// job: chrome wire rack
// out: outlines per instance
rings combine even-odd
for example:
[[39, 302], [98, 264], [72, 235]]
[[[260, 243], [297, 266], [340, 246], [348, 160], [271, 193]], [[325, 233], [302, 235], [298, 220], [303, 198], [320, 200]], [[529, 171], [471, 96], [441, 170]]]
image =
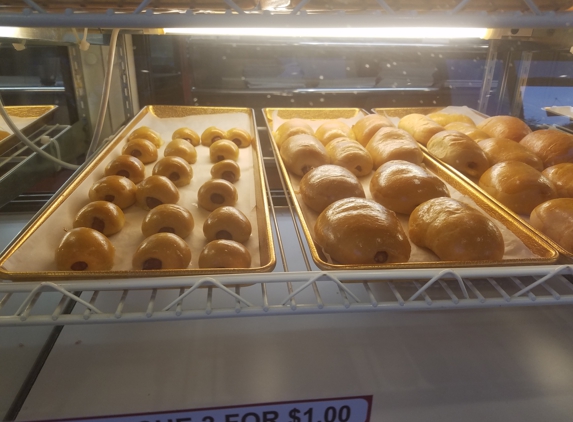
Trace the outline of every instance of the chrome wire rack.
[[[81, 281], [0, 283], [0, 326], [86, 324], [221, 318], [254, 316], [415, 310], [451, 309], [568, 304], [573, 304], [573, 265], [476, 268], [367, 271], [320, 271], [312, 262], [290, 199], [287, 194], [288, 206], [270, 206], [275, 243], [280, 259], [274, 272], [263, 274], [240, 274], [234, 275]], [[272, 201], [265, 168], [264, 176], [270, 205]], [[67, 313], [70, 303], [74, 303], [73, 310]]]

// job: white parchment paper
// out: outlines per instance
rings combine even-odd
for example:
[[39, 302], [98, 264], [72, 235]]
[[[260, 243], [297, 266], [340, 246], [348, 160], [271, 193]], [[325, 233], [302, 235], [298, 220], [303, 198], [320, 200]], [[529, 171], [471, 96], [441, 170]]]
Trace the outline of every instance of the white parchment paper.
[[[13, 121], [17, 128], [21, 130], [34, 122], [39, 117], [22, 117], [10, 116], [12, 121]], [[0, 130], [13, 134], [13, 131], [10, 129], [2, 116], [0, 116]]]
[[[501, 223], [497, 220], [493, 219], [478, 207], [476, 203], [470, 198], [462, 194], [451, 186], [446, 183], [452, 198], [468, 204], [481, 212], [493, 221], [499, 229], [504, 239], [505, 247], [504, 260], [515, 259], [528, 259], [538, 257], [514, 234]], [[293, 175], [289, 173], [290, 180], [301, 208], [307, 225], [312, 234], [319, 214], [305, 205], [299, 193], [300, 177]], [[409, 262], [435, 262], [440, 260], [435, 254], [428, 249], [419, 247], [410, 242], [412, 250]], [[443, 112], [457, 113], [469, 115], [472, 119], [474, 118], [483, 120], [484, 118], [478, 115], [470, 109], [466, 107], [447, 107]], [[370, 181], [374, 172], [369, 175], [359, 179], [363, 186], [367, 198], [372, 199], [369, 188]], [[406, 234], [408, 234], [408, 222], [409, 216], [401, 214], [397, 214]], [[280, 118], [275, 114], [272, 122], [273, 126], [272, 131], [276, 130], [285, 120]], [[306, 120], [315, 130], [327, 120]], [[339, 119], [351, 126], [363, 116], [358, 116], [352, 119]], [[396, 125], [399, 119], [391, 118]], [[477, 124], [479, 120], [474, 120]]]
[[[72, 229], [73, 221], [79, 210], [89, 202], [88, 192], [93, 183], [103, 177], [105, 166], [120, 154], [126, 140], [122, 139], [99, 165], [26, 241], [6, 262], [4, 266], [8, 271], [55, 271], [54, 254], [65, 232]], [[188, 127], [194, 130], [200, 135], [207, 127], [215, 126], [224, 130], [239, 128], [248, 131], [253, 136], [250, 116], [245, 113], [234, 113], [190, 116], [173, 118], [160, 118], [148, 112], [134, 128], [147, 125], [159, 133], [165, 142], [159, 150], [158, 159], [162, 158], [166, 144], [171, 141], [172, 132], [181, 127]], [[193, 172], [193, 177], [190, 185], [179, 188], [180, 198], [178, 204], [190, 210], [194, 218], [195, 225], [192, 233], [186, 240], [192, 250], [192, 261], [189, 268], [198, 268], [199, 254], [207, 242], [202, 231], [203, 224], [210, 212], [197, 205], [197, 190], [207, 181], [211, 179], [210, 171], [213, 164], [209, 158], [209, 147], [200, 145], [196, 148], [198, 155], [197, 163], [191, 165]], [[251, 267], [259, 267], [261, 262], [258, 242], [257, 207], [255, 190], [254, 153], [252, 147], [241, 148], [238, 161], [241, 171], [241, 178], [234, 184], [238, 191], [238, 201], [235, 206], [247, 216], [252, 226], [252, 236], [245, 244], [252, 257]], [[147, 212], [136, 204], [124, 210], [126, 222], [122, 231], [109, 237], [117, 252], [113, 271], [132, 270], [132, 258], [138, 246], [144, 239], [141, 230], [141, 224]], [[146, 177], [151, 176], [154, 163], [146, 164]]]

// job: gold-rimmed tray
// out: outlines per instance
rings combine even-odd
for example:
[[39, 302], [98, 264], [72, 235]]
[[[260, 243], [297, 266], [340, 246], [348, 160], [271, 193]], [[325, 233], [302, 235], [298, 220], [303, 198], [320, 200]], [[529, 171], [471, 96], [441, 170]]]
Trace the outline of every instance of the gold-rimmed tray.
[[[29, 135], [47, 123], [58, 106], [54, 105], [36, 105], [34, 106], [6, 106], [5, 108], [8, 114], [13, 120], [16, 125], [25, 135]], [[0, 115], [0, 131], [10, 133], [6, 136], [0, 136], [0, 156], [21, 141], [14, 135]]]
[[[462, 267], [549, 264], [555, 262], [558, 257], [557, 252], [536, 236], [533, 231], [496, 203], [491, 200], [472, 184], [443, 166], [426, 153], [424, 162], [427, 169], [445, 182], [454, 198], [468, 203], [492, 219], [501, 230], [506, 244], [506, 253], [502, 261], [440, 261], [431, 251], [412, 245], [412, 256], [410, 262], [393, 264], [361, 265], [344, 265], [333, 263], [323, 252], [320, 246], [315, 243], [313, 229], [318, 213], [311, 210], [303, 203], [298, 192], [300, 177], [290, 174], [281, 159], [273, 134], [276, 129], [283, 121], [296, 117], [305, 119], [315, 129], [326, 120], [339, 118], [351, 125], [365, 114], [359, 109], [293, 109], [265, 108], [263, 112], [266, 120], [277, 161], [291, 195], [314, 261], [321, 269], [330, 270], [383, 269], [443, 268]], [[370, 198], [369, 183], [372, 174], [360, 179], [365, 189], [367, 198]], [[407, 233], [407, 216], [398, 216]]]
[[[517, 214], [512, 211], [480, 188], [478, 181], [480, 179], [472, 178], [463, 174], [453, 167], [434, 156], [429, 152], [425, 146], [419, 144], [422, 150], [459, 177], [459, 178], [466, 179], [471, 182], [486, 196], [491, 200], [495, 202], [507, 212], [527, 226], [530, 230], [547, 243], [554, 249], [558, 251], [560, 255], [559, 261], [566, 263], [573, 262], [573, 252], [567, 250], [550, 238], [530, 225], [530, 216]], [[442, 107], [416, 107], [394, 108], [376, 108], [372, 109], [373, 113], [384, 115], [388, 117], [396, 124], [398, 119], [412, 113], [427, 114], [438, 112], [464, 114], [473, 119], [475, 123], [479, 123], [479, 121], [490, 117], [478, 111], [465, 106], [455, 107], [450, 106], [446, 108]]]
[[[80, 172], [0, 256], [0, 279], [21, 280], [78, 279], [178, 276], [209, 274], [259, 272], [271, 271], [276, 263], [260, 146], [253, 109], [246, 108], [167, 106], [147, 106], [107, 145]], [[141, 126], [148, 126], [159, 132], [165, 143], [159, 150], [159, 158], [163, 157], [163, 151], [173, 132], [180, 127], [189, 127], [200, 133], [209, 126], [216, 126], [224, 130], [236, 127], [249, 131], [254, 138], [251, 146], [240, 150], [239, 163], [241, 170], [241, 177], [235, 184], [239, 194], [239, 200], [236, 205], [249, 219], [253, 228], [251, 238], [245, 245], [251, 254], [252, 263], [250, 268], [200, 269], [197, 263], [201, 249], [207, 243], [202, 230], [203, 222], [210, 213], [197, 205], [197, 191], [202, 184], [211, 178], [210, 171], [209, 148], [201, 145], [196, 148], [198, 155], [197, 163], [192, 165], [193, 177], [190, 185], [179, 188], [181, 198], [178, 204], [190, 210], [195, 220], [195, 226], [191, 235], [186, 239], [192, 251], [192, 261], [189, 268], [176, 270], [132, 270], [131, 259], [137, 247], [144, 239], [140, 227], [147, 212], [135, 204], [125, 210], [126, 224], [121, 232], [109, 237], [116, 250], [116, 263], [111, 271], [91, 272], [57, 271], [53, 257], [56, 249], [65, 232], [71, 229], [74, 217], [81, 207], [88, 203], [88, 190], [94, 182], [102, 177], [106, 164], [119, 155], [129, 133]], [[154, 163], [146, 165], [146, 177], [150, 176]]]

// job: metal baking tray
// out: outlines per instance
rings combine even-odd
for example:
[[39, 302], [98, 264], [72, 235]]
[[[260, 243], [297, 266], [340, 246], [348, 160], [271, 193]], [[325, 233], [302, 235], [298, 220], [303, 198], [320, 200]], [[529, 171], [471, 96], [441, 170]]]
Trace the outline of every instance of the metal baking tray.
[[[535, 234], [528, 225], [524, 224], [514, 216], [483, 193], [470, 182], [454, 173], [427, 154], [424, 154], [426, 168], [464, 196], [471, 199], [485, 214], [497, 221], [516, 237], [531, 252], [537, 256], [534, 257], [504, 259], [500, 261], [442, 261], [438, 260], [376, 265], [346, 265], [334, 264], [328, 261], [321, 248], [315, 242], [313, 238], [313, 229], [308, 222], [313, 218], [312, 212], [305, 207], [294, 185], [298, 184], [299, 178], [290, 174], [286, 168], [281, 158], [274, 138], [275, 122], [276, 118], [285, 119], [298, 117], [311, 121], [340, 118], [348, 119], [365, 112], [359, 109], [291, 109], [267, 108], [263, 111], [269, 131], [272, 144], [278, 164], [284, 177], [287, 187], [290, 192], [313, 258], [318, 267], [325, 270], [394, 269], [472, 267], [549, 264], [554, 263], [559, 256], [557, 252]], [[367, 186], [372, 175], [362, 179], [363, 185]]]
[[[9, 116], [16, 118], [24, 118], [28, 120], [22, 125], [18, 125], [21, 132], [25, 135], [30, 135], [48, 122], [56, 110], [58, 106], [54, 105], [39, 105], [35, 106], [6, 106], [5, 108]], [[21, 142], [14, 134], [10, 134], [10, 135], [0, 140], [0, 156], [8, 150]], [[0, 116], [0, 127], [5, 128], [9, 127]]]
[[[573, 253], [566, 250], [557, 243], [541, 232], [532, 227], [529, 223], [530, 221], [529, 217], [515, 213], [506, 207], [484, 191], [482, 191], [483, 194], [503, 208], [516, 219], [522, 221], [530, 230], [547, 243], [561, 255], [560, 262], [573, 262]], [[371, 109], [374, 113], [400, 118], [413, 113], [428, 114], [442, 111], [444, 107], [414, 107], [412, 108], [377, 108]], [[448, 169], [458, 177], [467, 179], [474, 183], [479, 190], [478, 180], [463, 174], [456, 169], [431, 154], [424, 145], [419, 144], [423, 151]], [[475, 110], [471, 109], [472, 112], [484, 118], [490, 117]], [[552, 107], [547, 107], [546, 110], [552, 109], [555, 114], [561, 114], [554, 111]], [[572, 107], [562, 107], [560, 109], [569, 109]], [[564, 113], [560, 115], [568, 115]], [[569, 117], [573, 118], [573, 114]]]
[[[63, 279], [109, 279], [133, 277], [187, 276], [206, 274], [239, 273], [250, 273], [272, 271], [276, 263], [263, 168], [263, 163], [253, 109], [246, 108], [172, 106], [147, 106], [141, 110], [127, 126], [68, 182], [41, 212], [9, 246], [0, 257], [0, 279], [19, 281]], [[47, 257], [52, 256], [66, 228], [61, 226], [65, 222], [69, 228], [78, 209], [79, 200], [84, 205], [88, 203], [87, 192], [93, 182], [103, 176], [103, 170], [108, 161], [120, 151], [127, 137], [136, 127], [146, 125], [155, 128], [150, 122], [155, 122], [163, 128], [164, 146], [160, 149], [159, 158], [166, 143], [170, 142], [172, 131], [183, 126], [195, 127], [186, 118], [205, 126], [220, 122], [221, 129], [228, 129], [229, 122], [238, 119], [248, 126], [253, 137], [251, 147], [241, 150], [240, 163], [243, 158], [250, 164], [252, 154], [252, 169], [243, 170], [241, 179], [236, 183], [240, 202], [242, 194], [251, 209], [240, 209], [250, 218], [254, 232], [246, 246], [254, 259], [252, 268], [200, 269], [195, 265], [202, 247], [206, 242], [202, 232], [202, 219], [206, 218], [208, 212], [196, 206], [196, 195], [193, 203], [184, 202], [184, 195], [191, 197], [191, 193], [184, 193], [184, 189], [193, 189], [194, 193], [202, 183], [201, 178], [210, 178], [208, 168], [195, 166], [206, 166], [208, 162], [208, 147], [197, 146], [198, 163], [192, 165], [194, 176], [190, 185], [179, 188], [182, 197], [179, 203], [192, 211], [195, 221], [195, 228], [188, 241], [192, 250], [193, 259], [191, 268], [174, 270], [117, 270], [97, 272], [80, 272], [49, 270], [28, 270], [25, 264], [20, 263], [25, 252], [42, 253]], [[126, 227], [119, 233], [110, 238], [113, 244], [125, 245], [126, 240], [119, 240], [131, 218], [135, 218], [132, 222], [132, 232], [137, 228], [140, 237], [142, 235], [136, 222], [142, 220], [146, 212], [135, 204], [126, 210]], [[130, 265], [135, 248], [121, 251], [130, 262], [118, 264], [125, 266]], [[150, 176], [154, 163], [146, 165], [146, 175]], [[126, 242], [137, 245], [143, 238], [136, 243], [134, 238], [129, 237]], [[44, 235], [48, 233], [58, 233], [58, 237]], [[116, 267], [118, 263], [118, 249], [116, 245]], [[61, 224], [54, 229], [54, 221]], [[194, 242], [201, 245], [197, 251]], [[253, 250], [257, 251], [257, 260], [253, 254]], [[47, 237], [48, 241], [43, 242], [42, 237]], [[51, 265], [55, 268], [52, 257]], [[199, 172], [198, 168], [207, 170]], [[46, 247], [50, 250], [42, 252]]]

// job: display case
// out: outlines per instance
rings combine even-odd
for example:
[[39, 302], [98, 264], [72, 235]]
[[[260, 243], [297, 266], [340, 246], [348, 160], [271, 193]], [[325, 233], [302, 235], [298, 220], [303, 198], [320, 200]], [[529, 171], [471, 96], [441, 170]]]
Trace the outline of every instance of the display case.
[[[263, 114], [264, 108], [359, 108], [371, 112], [375, 108], [467, 106], [485, 115], [507, 114], [522, 118], [531, 127], [572, 131], [571, 117], [554, 112], [571, 105], [573, 94], [573, 14], [571, 2], [561, 0], [488, 2], [475, 0], [421, 2], [387, 1], [243, 0], [89, 2], [14, 0], [0, 3], [0, 94], [6, 106], [58, 105], [53, 117], [27, 136], [45, 151], [72, 165], [69, 170], [59, 167], [21, 143], [0, 162], [0, 224], [4, 216], [26, 216], [51, 206], [75, 179], [77, 166], [87, 167], [104, 145], [120, 134], [143, 107], [164, 105], [253, 108], [264, 167], [261, 180], [278, 264], [272, 272], [136, 278], [20, 281], [4, 280], [0, 283], [0, 327], [114, 324], [133, 322], [266, 318], [324, 314], [383, 314], [394, 315], [393, 311], [437, 311], [524, 307], [573, 304], [573, 268], [566, 259], [542, 265], [364, 270], [321, 270], [315, 265], [289, 190], [277, 162]], [[20, 407], [13, 404], [10, 415], [14, 418]], [[38, 417], [28, 409], [27, 417]]]

